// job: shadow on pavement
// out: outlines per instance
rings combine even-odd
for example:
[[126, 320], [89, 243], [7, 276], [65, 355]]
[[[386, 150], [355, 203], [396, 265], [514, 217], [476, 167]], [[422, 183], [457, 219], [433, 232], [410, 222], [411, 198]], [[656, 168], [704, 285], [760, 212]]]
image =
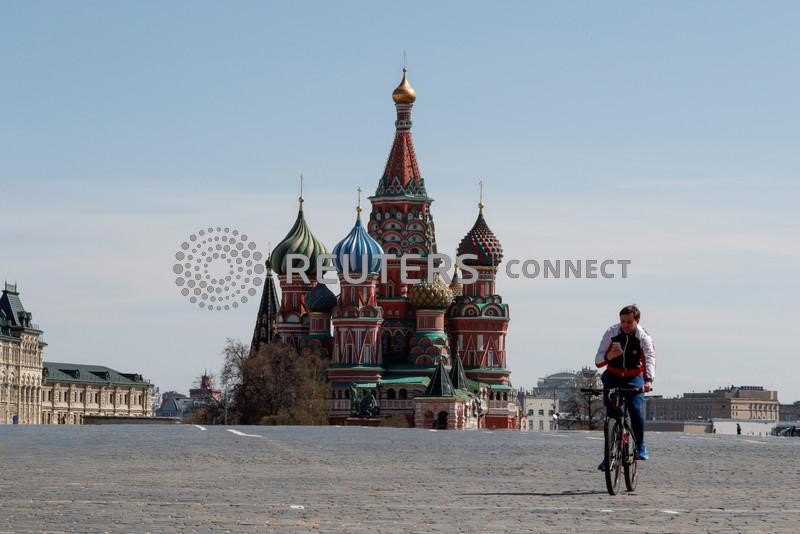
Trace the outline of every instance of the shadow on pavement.
[[570, 491], [556, 492], [508, 492], [486, 493], [462, 493], [461, 496], [538, 496], [547, 497], [570, 496], [605, 494], [607, 491], [595, 490], [568, 490]]

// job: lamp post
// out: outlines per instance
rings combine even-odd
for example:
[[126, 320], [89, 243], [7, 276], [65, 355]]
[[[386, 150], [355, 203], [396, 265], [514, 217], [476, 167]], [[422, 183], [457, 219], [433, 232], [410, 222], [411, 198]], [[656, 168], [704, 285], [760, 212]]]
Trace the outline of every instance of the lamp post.
[[225, 384], [224, 393], [224, 425], [227, 426], [228, 424], [228, 404], [229, 400], [228, 395], [228, 383], [226, 380]]

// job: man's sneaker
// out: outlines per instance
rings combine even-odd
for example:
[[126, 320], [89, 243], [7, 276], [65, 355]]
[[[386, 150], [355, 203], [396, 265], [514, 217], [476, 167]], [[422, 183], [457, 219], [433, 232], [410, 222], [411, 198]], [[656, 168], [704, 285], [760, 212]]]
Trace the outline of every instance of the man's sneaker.
[[637, 447], [637, 451], [636, 455], [638, 460], [643, 460], [645, 461], [649, 459], [649, 453], [645, 445], [642, 444]]
[[606, 463], [605, 459], [599, 464], [597, 469], [600, 471], [605, 471], [606, 467]]

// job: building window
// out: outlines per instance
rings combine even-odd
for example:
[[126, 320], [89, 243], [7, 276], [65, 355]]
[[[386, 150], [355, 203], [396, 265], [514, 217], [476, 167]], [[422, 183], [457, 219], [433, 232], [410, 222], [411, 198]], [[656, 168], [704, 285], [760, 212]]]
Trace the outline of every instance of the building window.
[[543, 409], [539, 409], [538, 411], [538, 415], [540, 416], [544, 416], [544, 411]]

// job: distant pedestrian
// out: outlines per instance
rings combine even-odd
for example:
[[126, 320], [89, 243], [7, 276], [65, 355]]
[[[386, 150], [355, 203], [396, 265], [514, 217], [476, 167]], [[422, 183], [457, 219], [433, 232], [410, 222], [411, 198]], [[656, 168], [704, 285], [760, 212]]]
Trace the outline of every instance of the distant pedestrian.
[[737, 435], [741, 435], [742, 431], [741, 427], [739, 423], [738, 422], [736, 426], [737, 434]]

